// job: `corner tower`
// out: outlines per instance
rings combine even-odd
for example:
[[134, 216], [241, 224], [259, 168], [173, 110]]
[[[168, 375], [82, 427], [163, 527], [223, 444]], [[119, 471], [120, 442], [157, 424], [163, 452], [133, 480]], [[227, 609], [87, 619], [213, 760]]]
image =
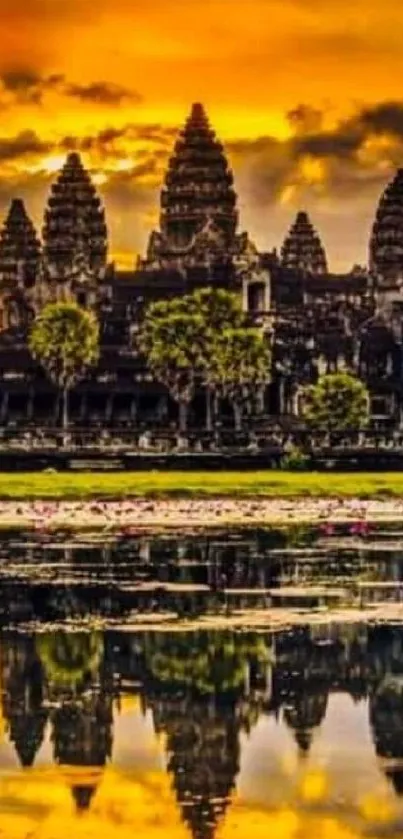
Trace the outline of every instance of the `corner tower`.
[[403, 168], [399, 168], [393, 180], [387, 186], [379, 202], [370, 240], [369, 251], [370, 270], [382, 284], [393, 285], [399, 280], [403, 280]]
[[63, 278], [74, 268], [78, 254], [84, 254], [90, 271], [100, 277], [104, 277], [107, 257], [107, 232], [104, 208], [89, 175], [77, 153], [70, 153], [56, 181], [52, 187], [45, 214], [43, 230], [44, 254], [50, 276]]
[[281, 251], [281, 260], [284, 267], [296, 269], [312, 274], [326, 274], [328, 269], [326, 254], [320, 238], [317, 232], [311, 222], [306, 212], [299, 212], [289, 232], [284, 241]]
[[19, 287], [25, 289], [32, 288], [37, 278], [41, 257], [41, 245], [34, 226], [27, 213], [24, 203], [21, 199], [13, 199], [0, 234], [0, 277], [2, 285], [8, 288]]

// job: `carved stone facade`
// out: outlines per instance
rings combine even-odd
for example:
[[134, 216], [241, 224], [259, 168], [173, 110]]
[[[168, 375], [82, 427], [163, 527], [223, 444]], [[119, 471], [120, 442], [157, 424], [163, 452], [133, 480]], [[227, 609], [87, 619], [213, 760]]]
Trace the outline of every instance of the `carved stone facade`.
[[77, 153], [71, 153], [52, 187], [45, 214], [43, 232], [44, 253], [48, 273], [59, 280], [63, 278], [68, 279], [71, 271], [75, 265], [78, 254], [84, 257], [89, 270], [101, 278], [106, 270], [107, 254], [107, 230], [104, 210], [89, 175]]
[[296, 269], [313, 275], [320, 274], [325, 274], [328, 272], [326, 255], [323, 245], [306, 212], [299, 212], [294, 223], [284, 241], [281, 251], [281, 255], [282, 265], [286, 268]]
[[377, 211], [370, 242], [370, 270], [382, 286], [390, 287], [401, 286], [403, 279], [403, 169], [399, 169], [394, 178], [387, 186], [381, 198]]
[[[27, 353], [26, 335], [34, 316], [46, 302], [73, 299], [96, 312], [101, 322], [102, 350], [98, 367], [71, 396], [72, 421], [78, 426], [126, 427], [171, 426], [177, 421], [176, 408], [163, 387], [156, 383], [132, 347], [131, 336], [137, 328], [145, 308], [153, 300], [176, 296], [204, 286], [226, 287], [239, 294], [250, 319], [272, 335], [273, 359], [270, 384], [258, 411], [251, 405], [248, 426], [255, 420], [298, 421], [300, 385], [316, 380], [320, 373], [347, 370], [361, 376], [369, 384], [375, 421], [399, 429], [403, 419], [403, 169], [399, 171], [380, 200], [370, 244], [369, 269], [356, 267], [344, 276], [329, 272], [325, 248], [306, 212], [299, 212], [279, 252], [259, 252], [247, 233], [238, 231], [238, 208], [232, 173], [223, 148], [210, 125], [202, 105], [195, 104], [174, 148], [162, 189], [159, 226], [150, 236], [146, 254], [133, 271], [120, 271], [107, 263], [107, 231], [104, 208], [89, 173], [77, 153], [70, 153], [53, 187], [45, 211], [42, 246], [21, 200], [13, 201], [0, 237], [0, 425], [57, 424], [59, 411], [57, 394]], [[205, 417], [204, 395], [199, 393], [190, 409], [190, 424], [202, 428]], [[231, 422], [224, 409], [223, 423]]]
[[34, 315], [34, 301], [37, 283], [41, 266], [41, 245], [34, 227], [27, 214], [23, 201], [19, 199], [13, 199], [0, 234], [0, 330], [15, 330], [27, 328]]
[[233, 175], [228, 165], [223, 148], [210, 126], [203, 106], [198, 103], [193, 105], [189, 118], [175, 145], [169, 164], [161, 196], [160, 233], [162, 238], [173, 251], [189, 248], [206, 224], [210, 223], [209, 230], [221, 233], [220, 241], [225, 248], [231, 248], [235, 236], [238, 220], [237, 199], [233, 186]]

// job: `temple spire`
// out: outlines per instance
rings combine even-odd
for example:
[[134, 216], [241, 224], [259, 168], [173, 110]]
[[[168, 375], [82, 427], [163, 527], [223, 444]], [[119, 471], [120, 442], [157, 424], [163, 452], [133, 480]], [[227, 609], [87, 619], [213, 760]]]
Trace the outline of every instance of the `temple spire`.
[[2, 284], [8, 286], [21, 285], [25, 288], [30, 288], [34, 285], [38, 272], [41, 256], [41, 247], [39, 239], [33, 224], [28, 215], [23, 201], [17, 198], [12, 201], [0, 235], [0, 277]]
[[379, 202], [372, 231], [369, 250], [370, 270], [384, 281], [394, 281], [403, 277], [403, 168], [399, 168], [393, 179], [386, 188]]
[[104, 210], [88, 172], [85, 168], [80, 157], [75, 151], [69, 155], [56, 181], [52, 186], [44, 221], [43, 234], [45, 257], [51, 274], [62, 277], [69, 273], [74, 263], [77, 249], [85, 248], [91, 270], [99, 276], [103, 276], [106, 267], [107, 249], [107, 233]]
[[233, 176], [226, 159], [222, 144], [218, 140], [210, 125], [202, 103], [195, 103], [177, 140], [169, 164], [161, 197], [160, 231], [165, 240], [174, 248], [185, 248], [190, 245], [195, 236], [209, 223], [213, 223], [223, 235], [228, 245], [233, 242], [236, 232], [238, 220], [236, 193], [233, 188]]
[[291, 228], [284, 241], [281, 252], [282, 265], [287, 268], [297, 269], [312, 274], [326, 274], [328, 269], [326, 255], [325, 251], [319, 236], [312, 224], [306, 212], [299, 212]]
[[204, 129], [210, 130], [208, 119], [203, 103], [194, 103], [191, 107], [191, 111], [186, 124], [187, 128], [190, 124], [194, 126], [198, 125]]

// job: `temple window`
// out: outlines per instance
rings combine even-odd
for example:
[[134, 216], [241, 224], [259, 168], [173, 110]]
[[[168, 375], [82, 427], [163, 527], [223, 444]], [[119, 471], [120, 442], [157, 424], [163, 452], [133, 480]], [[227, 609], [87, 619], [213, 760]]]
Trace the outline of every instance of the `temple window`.
[[261, 312], [265, 311], [265, 283], [252, 283], [248, 285], [248, 312]]
[[371, 399], [371, 404], [370, 406], [372, 419], [382, 419], [390, 416], [393, 410], [392, 400], [387, 396], [373, 396]]
[[9, 305], [8, 310], [8, 323], [10, 327], [13, 327], [18, 326], [20, 318], [19, 317], [18, 307], [13, 303]]

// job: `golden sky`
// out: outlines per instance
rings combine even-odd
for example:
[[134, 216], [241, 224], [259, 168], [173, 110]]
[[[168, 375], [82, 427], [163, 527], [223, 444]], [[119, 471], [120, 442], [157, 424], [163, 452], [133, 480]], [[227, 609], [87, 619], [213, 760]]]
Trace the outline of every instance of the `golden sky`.
[[368, 235], [377, 199], [394, 168], [403, 160], [402, 28], [403, 10], [401, 0], [237, 0], [45, 0], [0, 0], [0, 110], [3, 118], [0, 133], [0, 209], [3, 213], [12, 194], [21, 194], [38, 225], [50, 181], [68, 149], [78, 146], [93, 173], [106, 202], [113, 254], [125, 263], [144, 246], [158, 209], [158, 190], [176, 130], [183, 122], [193, 101], [204, 101], [214, 127], [225, 142], [235, 172], [241, 211], [241, 224], [264, 249], [279, 245], [298, 208], [307, 209], [321, 232], [335, 271], [365, 260]]

